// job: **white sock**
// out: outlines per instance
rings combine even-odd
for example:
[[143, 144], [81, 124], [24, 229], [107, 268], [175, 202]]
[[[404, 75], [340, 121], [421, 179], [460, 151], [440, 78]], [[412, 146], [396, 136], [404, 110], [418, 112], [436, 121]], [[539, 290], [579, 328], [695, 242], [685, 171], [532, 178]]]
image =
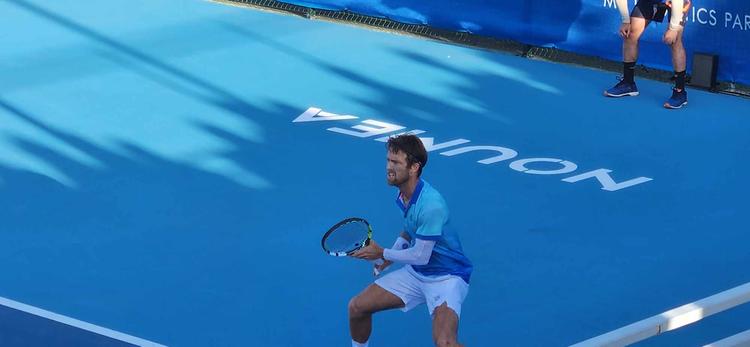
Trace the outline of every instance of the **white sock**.
[[355, 342], [357, 341], [352, 340], [352, 347], [368, 347], [369, 343], [369, 340], [363, 343]]

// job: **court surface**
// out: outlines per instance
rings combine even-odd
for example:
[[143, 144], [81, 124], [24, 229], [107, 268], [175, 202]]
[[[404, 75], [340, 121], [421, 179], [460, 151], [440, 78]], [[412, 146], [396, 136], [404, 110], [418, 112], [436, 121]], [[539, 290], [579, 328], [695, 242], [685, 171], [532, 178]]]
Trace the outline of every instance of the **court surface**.
[[[324, 255], [319, 237], [330, 225], [348, 216], [366, 217], [373, 225], [377, 242], [390, 246], [401, 228], [394, 188], [385, 185], [385, 145], [375, 139], [402, 131], [418, 129], [435, 144], [423, 177], [445, 195], [466, 252], [476, 266], [460, 323], [460, 340], [469, 346], [566, 346], [747, 282], [749, 209], [750, 100], [689, 89], [688, 107], [673, 112], [660, 107], [671, 91], [668, 84], [639, 79], [640, 97], [608, 100], [600, 94], [616, 82], [613, 73], [533, 60], [349, 26], [202, 1], [64, 1], [10, 0], [0, 3], [0, 174], [0, 297], [159, 344], [174, 346], [349, 346], [347, 301], [372, 281], [368, 264]], [[108, 344], [73, 327], [63, 327], [6, 306], [0, 309], [1, 345]], [[376, 314], [371, 346], [429, 346], [432, 342], [427, 308], [422, 306], [405, 314], [399, 311]], [[741, 307], [642, 343], [649, 346], [682, 346], [706, 344], [749, 328], [750, 309]], [[471, 146], [492, 147], [464, 153], [454, 151]], [[580, 176], [593, 171], [611, 182]]]

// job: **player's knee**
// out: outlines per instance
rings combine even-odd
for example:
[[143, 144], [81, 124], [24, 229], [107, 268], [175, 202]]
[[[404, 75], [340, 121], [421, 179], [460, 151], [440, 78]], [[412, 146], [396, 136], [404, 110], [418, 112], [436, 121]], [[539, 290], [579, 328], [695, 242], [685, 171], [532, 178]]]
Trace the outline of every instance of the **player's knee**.
[[348, 311], [350, 316], [360, 316], [364, 314], [365, 314], [363, 305], [361, 304], [361, 300], [358, 296], [354, 296], [349, 302], [348, 307]]
[[458, 346], [454, 324], [449, 324], [450, 317], [455, 315], [452, 309], [447, 306], [446, 302], [436, 308], [433, 313], [435, 317], [435, 325], [433, 329], [433, 338], [435, 345], [439, 347]]

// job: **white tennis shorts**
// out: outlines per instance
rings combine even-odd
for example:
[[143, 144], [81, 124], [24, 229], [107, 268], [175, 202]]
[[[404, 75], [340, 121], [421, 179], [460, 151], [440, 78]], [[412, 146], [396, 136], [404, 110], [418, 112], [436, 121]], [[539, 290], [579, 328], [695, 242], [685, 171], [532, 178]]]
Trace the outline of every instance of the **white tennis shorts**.
[[426, 303], [431, 316], [435, 308], [445, 303], [460, 317], [462, 303], [467, 295], [469, 290], [469, 285], [460, 277], [453, 275], [429, 276], [418, 274], [410, 265], [406, 265], [395, 271], [389, 273], [375, 281], [377, 285], [400, 298], [405, 303], [405, 307], [401, 310], [405, 312], [423, 303]]

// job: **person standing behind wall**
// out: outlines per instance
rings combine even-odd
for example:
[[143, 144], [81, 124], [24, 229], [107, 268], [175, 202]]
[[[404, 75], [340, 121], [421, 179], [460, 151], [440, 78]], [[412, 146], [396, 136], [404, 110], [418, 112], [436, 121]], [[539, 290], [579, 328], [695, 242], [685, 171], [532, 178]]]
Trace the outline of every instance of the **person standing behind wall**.
[[674, 69], [675, 85], [672, 89], [672, 96], [663, 104], [666, 109], [679, 109], [687, 104], [687, 93], [685, 89], [686, 69], [686, 55], [683, 43], [683, 34], [686, 21], [686, 14], [691, 4], [691, 0], [671, 0], [664, 3], [660, 0], [638, 0], [632, 12], [628, 13], [627, 0], [617, 0], [616, 2], [622, 18], [622, 23], [618, 33], [623, 39], [623, 79], [613, 87], [604, 92], [604, 96], [613, 97], [637, 96], [639, 93], [634, 80], [635, 68], [639, 53], [639, 40], [648, 25], [653, 21], [660, 21], [664, 18], [665, 12], [669, 12], [669, 25], [663, 36], [663, 42], [671, 48], [672, 64]]

